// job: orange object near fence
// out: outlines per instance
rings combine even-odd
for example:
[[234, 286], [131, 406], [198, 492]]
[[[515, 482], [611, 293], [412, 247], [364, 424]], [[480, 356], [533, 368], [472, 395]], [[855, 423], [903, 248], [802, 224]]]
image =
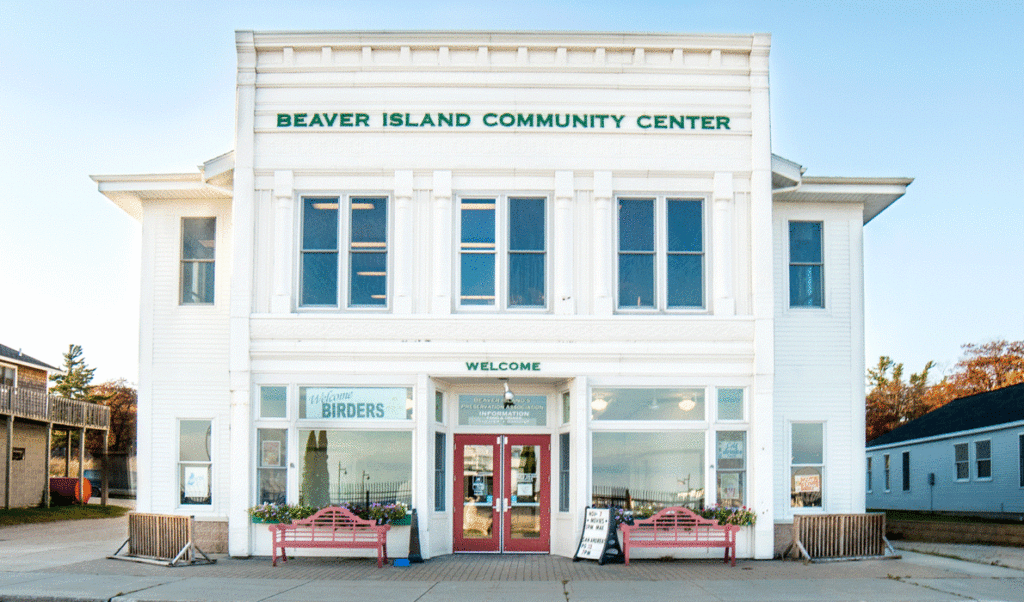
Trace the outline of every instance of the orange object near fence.
[[84, 478], [80, 480], [73, 477], [51, 477], [49, 486], [51, 493], [82, 504], [87, 504], [92, 496], [92, 487], [90, 481]]

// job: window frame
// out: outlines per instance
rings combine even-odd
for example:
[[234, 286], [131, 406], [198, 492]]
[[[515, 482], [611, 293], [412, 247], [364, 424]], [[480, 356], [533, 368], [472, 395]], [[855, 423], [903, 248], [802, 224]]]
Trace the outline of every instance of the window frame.
[[[218, 246], [217, 241], [218, 233], [216, 216], [182, 216], [179, 221], [179, 267], [178, 271], [179, 281], [178, 306], [214, 306], [216, 302], [216, 251]], [[186, 257], [186, 242], [185, 238], [186, 232], [186, 222], [191, 221], [197, 222], [201, 220], [208, 220], [213, 222], [213, 245], [211, 249], [212, 257], [208, 258]], [[211, 286], [207, 292], [210, 298], [203, 297], [196, 300], [186, 300], [185, 274], [186, 266], [191, 264], [194, 277], [198, 272], [199, 264], [208, 264], [213, 272]]]
[[[958, 482], [966, 482], [970, 481], [971, 469], [970, 442], [953, 443], [954, 459], [954, 480]], [[957, 456], [958, 447], [966, 451], [964, 460], [960, 460]], [[962, 464], [965, 468], [966, 477], [959, 477], [960, 472], [959, 469]]]
[[[825, 276], [825, 254], [826, 244], [825, 221], [821, 219], [786, 219], [786, 254], [787, 264], [786, 275], [788, 300], [786, 305], [789, 309], [804, 310], [824, 310], [827, 306]], [[793, 246], [792, 225], [797, 223], [804, 224], [818, 224], [820, 229], [819, 244], [819, 262], [794, 262], [793, 257]], [[807, 304], [801, 305], [793, 304], [793, 291], [794, 281], [792, 274], [794, 266], [820, 266], [820, 275], [817, 287], [820, 298], [820, 304], [811, 305]]]
[[884, 491], [887, 493], [891, 493], [891, 454], [883, 454], [884, 487]]
[[[295, 286], [295, 306], [299, 312], [344, 311], [382, 313], [391, 311], [393, 295], [393, 267], [394, 209], [393, 194], [385, 191], [361, 191], [343, 193], [331, 192], [317, 193], [311, 192], [299, 194], [297, 205], [297, 252]], [[383, 200], [385, 215], [383, 250], [384, 260], [384, 304], [353, 304], [353, 279], [352, 271], [353, 256], [376, 253], [372, 251], [357, 250], [357, 244], [352, 239], [353, 231], [353, 205], [361, 199]], [[333, 304], [304, 303], [305, 269], [305, 257], [310, 254], [331, 254], [336, 254], [336, 266], [334, 300]], [[337, 203], [336, 242], [334, 249], [305, 249], [306, 202], [317, 201], [333, 201]]]
[[[710, 227], [707, 195], [694, 194], [642, 193], [621, 193], [614, 196], [615, 203], [613, 235], [614, 241], [614, 262], [613, 271], [615, 312], [623, 314], [649, 314], [706, 313], [710, 311], [709, 295], [710, 265], [708, 260]], [[684, 305], [668, 306], [668, 259], [669, 255], [686, 255], [699, 256], [701, 268], [700, 305], [688, 306]], [[627, 255], [653, 255], [653, 305], [644, 307], [624, 306], [621, 297], [622, 292], [621, 257]], [[668, 218], [668, 207], [670, 201], [698, 202], [700, 207], [701, 245], [698, 251], [669, 251]], [[621, 201], [651, 201], [653, 205], [653, 250], [649, 252], [638, 250], [622, 251]]]
[[[798, 507], [800, 512], [825, 512], [827, 498], [825, 494], [826, 468], [828, 463], [827, 430], [827, 422], [823, 420], [809, 420], [805, 421], [790, 421], [788, 430], [790, 455], [789, 469], [790, 479], [790, 492], [791, 502], [788, 508], [791, 515]], [[798, 463], [793, 460], [793, 427], [797, 425], [809, 425], [816, 424], [821, 425], [821, 463]], [[819, 468], [820, 480], [820, 492], [821, 502], [820, 506], [795, 506], [793, 498], [793, 469], [802, 467]]]
[[[469, 313], [491, 313], [504, 312], [527, 313], [547, 313], [551, 311], [552, 271], [552, 198], [550, 194], [533, 192], [513, 193], [484, 192], [459, 194], [455, 196], [453, 238], [454, 242], [453, 273], [453, 302], [457, 311]], [[463, 249], [462, 229], [463, 203], [467, 201], [490, 201], [494, 203], [494, 283], [493, 287], [494, 303], [490, 304], [463, 303], [462, 255], [472, 253]], [[543, 305], [513, 305], [510, 301], [511, 258], [513, 254], [542, 254], [544, 275]], [[532, 250], [511, 249], [511, 218], [512, 205], [514, 200], [538, 200], [544, 203], [543, 251]]]
[[[176, 472], [176, 487], [175, 491], [176, 499], [175, 507], [200, 510], [205, 509], [212, 511], [214, 507], [214, 467], [216, 460], [213, 439], [215, 419], [206, 417], [178, 417], [176, 423], [176, 452], [175, 456]], [[183, 422], [204, 422], [208, 424], [207, 440], [209, 460], [204, 461], [182, 460], [181, 456], [182, 450], [182, 426]], [[182, 480], [182, 471], [185, 466], [205, 466], [207, 470], [209, 500], [204, 503], [185, 503], [184, 484]]]
[[446, 501], [447, 497], [446, 481], [447, 481], [446, 461], [448, 456], [447, 445], [447, 433], [439, 430], [434, 432], [434, 497], [433, 510], [436, 512], [447, 512], [447, 506]]
[[[975, 480], [980, 481], [990, 481], [993, 479], [992, 464], [992, 448], [991, 439], [980, 439], [973, 442], [974, 459], [973, 464], [975, 471]], [[981, 457], [979, 447], [981, 443], [986, 443], [988, 448], [986, 457]], [[981, 476], [982, 463], [987, 461], [987, 476]]]

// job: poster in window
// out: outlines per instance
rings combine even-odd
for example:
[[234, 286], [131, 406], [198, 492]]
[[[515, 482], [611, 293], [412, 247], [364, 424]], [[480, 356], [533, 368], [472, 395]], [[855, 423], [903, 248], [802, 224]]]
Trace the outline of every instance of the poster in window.
[[821, 489], [821, 480], [820, 475], [815, 474], [813, 475], [794, 475], [794, 493], [820, 493]]
[[209, 497], [209, 469], [205, 466], [185, 466], [184, 471], [185, 482], [184, 486], [185, 492], [185, 497], [189, 499], [205, 499]]
[[719, 497], [722, 499], [737, 499], [740, 497], [739, 488], [739, 473], [719, 473], [720, 488]]
[[261, 465], [265, 467], [281, 467], [281, 441], [269, 440], [267, 441], [262, 441], [261, 452]]

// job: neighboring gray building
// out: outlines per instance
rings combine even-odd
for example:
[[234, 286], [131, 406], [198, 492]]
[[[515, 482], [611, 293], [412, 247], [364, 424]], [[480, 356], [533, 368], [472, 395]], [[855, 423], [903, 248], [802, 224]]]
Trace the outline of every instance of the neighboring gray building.
[[958, 399], [867, 443], [866, 450], [866, 508], [895, 509], [982, 514], [1010, 514], [1024, 517], [1024, 383]]

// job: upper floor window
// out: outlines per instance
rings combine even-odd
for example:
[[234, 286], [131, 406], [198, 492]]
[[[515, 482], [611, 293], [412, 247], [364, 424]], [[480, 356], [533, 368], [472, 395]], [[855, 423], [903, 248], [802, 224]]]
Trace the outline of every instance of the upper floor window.
[[789, 263], [790, 307], [824, 307], [822, 243], [822, 222], [790, 221], [789, 226]]
[[[346, 223], [348, 273], [347, 302], [348, 307], [386, 307], [387, 301], [387, 197], [350, 197], [346, 207], [349, 217]], [[309, 197], [303, 199], [300, 306], [339, 306], [340, 241], [343, 237], [341, 231], [341, 199], [337, 197]]]
[[459, 304], [464, 307], [545, 308], [547, 304], [546, 283], [546, 199], [523, 197], [493, 198], [465, 198], [460, 200], [459, 291]]
[[181, 304], [212, 304], [214, 300], [215, 236], [216, 228], [216, 218], [183, 218], [181, 224], [181, 259], [180, 278]]
[[698, 199], [659, 198], [618, 198], [618, 308], [623, 309], [655, 309], [704, 308], [704, 263], [703, 202]]

